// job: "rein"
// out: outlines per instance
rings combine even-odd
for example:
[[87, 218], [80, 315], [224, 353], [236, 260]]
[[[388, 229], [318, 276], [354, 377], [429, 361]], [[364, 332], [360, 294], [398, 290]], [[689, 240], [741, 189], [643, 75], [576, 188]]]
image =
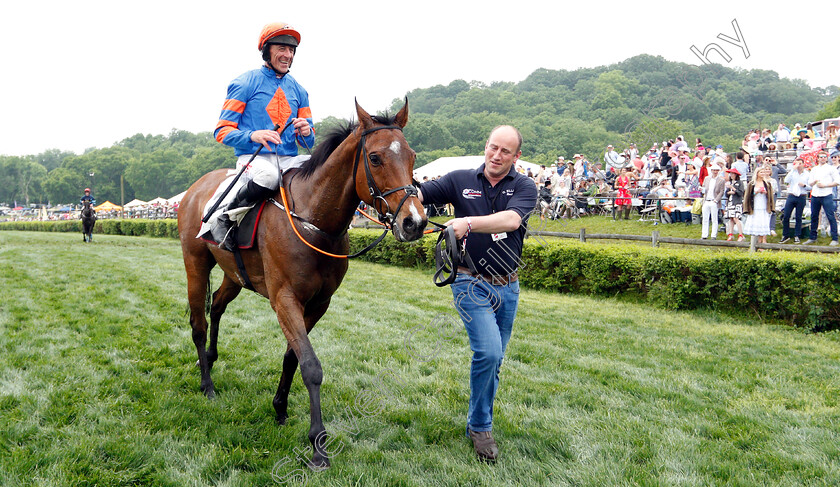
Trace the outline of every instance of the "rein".
[[466, 251], [466, 238], [457, 239], [455, 235], [454, 225], [446, 226], [430, 220], [428, 221], [436, 226], [441, 233], [439, 236], [435, 246], [435, 256], [436, 270], [433, 276], [433, 281], [436, 286], [441, 287], [453, 283], [456, 279], [459, 265], [465, 264], [474, 274], [478, 274], [475, 266], [470, 256]]

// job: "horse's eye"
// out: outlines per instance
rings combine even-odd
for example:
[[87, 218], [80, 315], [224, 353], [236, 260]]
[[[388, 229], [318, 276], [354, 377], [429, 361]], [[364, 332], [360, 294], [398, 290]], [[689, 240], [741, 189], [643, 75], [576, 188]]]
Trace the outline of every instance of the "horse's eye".
[[370, 163], [375, 166], [378, 166], [382, 164], [382, 162], [378, 155], [372, 153], [369, 157]]

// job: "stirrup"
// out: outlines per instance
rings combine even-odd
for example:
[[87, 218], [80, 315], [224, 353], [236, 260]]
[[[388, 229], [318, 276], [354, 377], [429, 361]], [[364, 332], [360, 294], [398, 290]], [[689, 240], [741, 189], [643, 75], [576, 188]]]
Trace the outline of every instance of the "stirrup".
[[[232, 251], [236, 242], [232, 242], [233, 238], [233, 234], [232, 232], [236, 224], [224, 211], [222, 214], [217, 217], [217, 230], [224, 230], [225, 232], [223, 236], [218, 239], [218, 247], [224, 250]], [[217, 235], [219, 233], [213, 232]]]
[[219, 247], [224, 250], [232, 252], [235, 250], [238, 244], [234, 236], [234, 231], [236, 227], [236, 223], [230, 222], [233, 223], [228, 229], [226, 233], [222, 239], [219, 243]]

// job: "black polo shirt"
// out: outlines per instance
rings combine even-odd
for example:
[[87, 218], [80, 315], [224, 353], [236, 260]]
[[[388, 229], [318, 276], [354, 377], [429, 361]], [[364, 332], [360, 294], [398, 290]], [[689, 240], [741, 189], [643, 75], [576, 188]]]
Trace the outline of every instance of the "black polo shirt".
[[522, 225], [514, 231], [501, 234], [470, 233], [467, 238], [467, 250], [477, 269], [481, 274], [496, 275], [505, 275], [517, 270], [521, 258], [523, 242], [527, 229], [527, 218], [535, 208], [537, 200], [537, 189], [533, 180], [516, 172], [513, 166], [507, 175], [493, 188], [483, 173], [486, 165], [482, 164], [479, 168], [472, 170], [461, 170], [453, 171], [436, 180], [430, 181], [421, 185], [424, 204], [434, 204], [439, 205], [449, 203], [453, 205], [456, 217], [484, 216], [507, 210], [515, 211], [522, 219]]

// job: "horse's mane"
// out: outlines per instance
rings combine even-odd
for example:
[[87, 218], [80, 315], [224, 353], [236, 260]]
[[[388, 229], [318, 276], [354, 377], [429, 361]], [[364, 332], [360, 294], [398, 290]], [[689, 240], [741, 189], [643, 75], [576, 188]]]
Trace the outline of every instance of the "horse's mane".
[[[330, 130], [315, 148], [309, 160], [302, 164], [298, 173], [299, 176], [305, 179], [311, 176], [329, 157], [342, 142], [358, 127], [358, 123], [353, 121], [346, 121], [344, 124]], [[394, 125], [396, 116], [390, 116], [387, 112], [383, 115], [374, 115], [371, 117], [377, 124], [388, 125]]]

